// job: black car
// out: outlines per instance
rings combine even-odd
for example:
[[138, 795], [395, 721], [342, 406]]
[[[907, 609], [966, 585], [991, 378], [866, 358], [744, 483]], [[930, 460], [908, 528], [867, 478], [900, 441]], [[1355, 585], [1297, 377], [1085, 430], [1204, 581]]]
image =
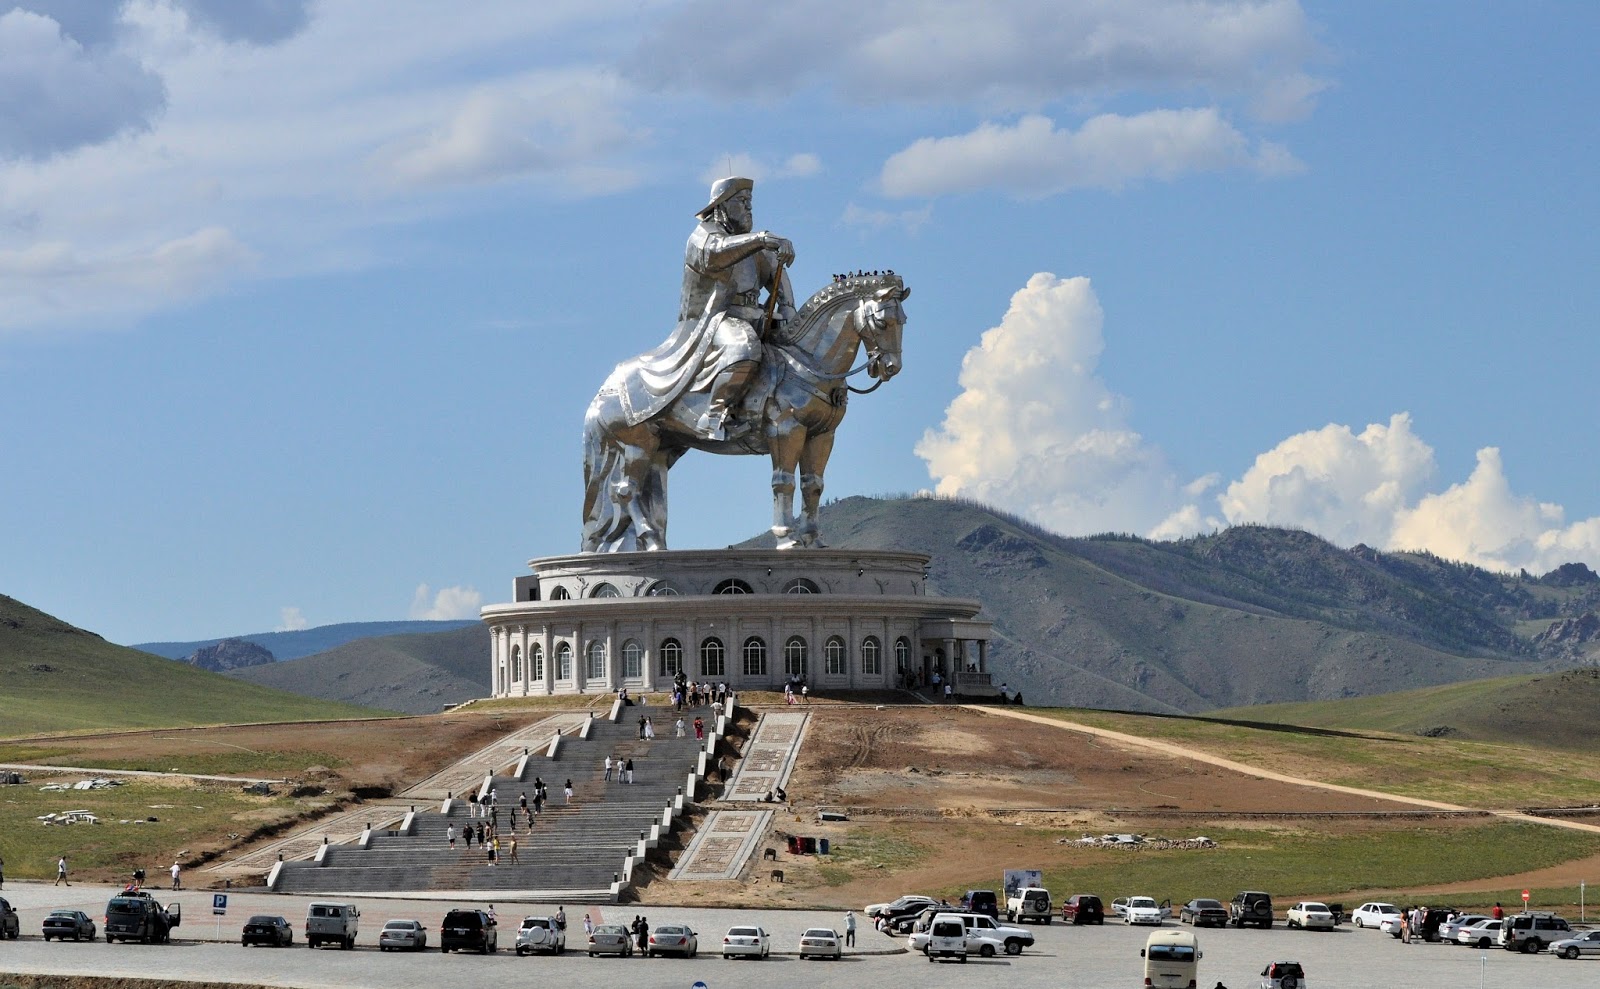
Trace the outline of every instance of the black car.
[[485, 911], [472, 909], [455, 909], [447, 913], [440, 927], [440, 944], [441, 952], [447, 953], [453, 950], [476, 950], [483, 954], [497, 952], [497, 935], [496, 922]]
[[1061, 913], [1063, 921], [1078, 925], [1095, 924], [1104, 925], [1104, 906], [1099, 896], [1091, 894], [1076, 894], [1069, 897], [1063, 903]]
[[281, 916], [257, 915], [251, 917], [243, 927], [241, 937], [241, 945], [262, 944], [272, 946], [289, 946], [293, 944], [292, 928], [288, 920]]
[[106, 908], [104, 934], [107, 943], [133, 940], [142, 943], [170, 943], [172, 929], [181, 925], [181, 904], [173, 903], [164, 909], [147, 891], [125, 893], [112, 897]]
[[1237, 894], [1230, 902], [1228, 907], [1231, 923], [1236, 927], [1242, 927], [1248, 924], [1253, 924], [1265, 930], [1272, 927], [1274, 918], [1271, 898], [1268, 893], [1257, 891], [1245, 891]]
[[53, 911], [42, 921], [42, 935], [45, 942], [57, 938], [63, 940], [70, 938], [75, 941], [86, 940], [94, 941], [98, 933], [94, 921], [81, 911], [75, 910], [58, 909]]
[[1188, 923], [1196, 927], [1207, 926], [1226, 927], [1230, 919], [1227, 907], [1218, 900], [1206, 898], [1198, 898], [1189, 901], [1179, 910], [1179, 923]]
[[969, 890], [964, 893], [960, 901], [961, 912], [982, 914], [997, 920], [999, 915], [998, 898], [994, 890], [982, 889], [984, 890]]
[[6, 899], [0, 896], [0, 936], [13, 941], [20, 936], [20, 923], [19, 916]]

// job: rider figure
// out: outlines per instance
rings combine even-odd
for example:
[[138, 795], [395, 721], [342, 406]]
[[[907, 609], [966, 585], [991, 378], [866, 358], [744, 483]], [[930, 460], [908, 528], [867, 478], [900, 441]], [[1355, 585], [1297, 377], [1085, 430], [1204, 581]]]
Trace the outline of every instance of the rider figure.
[[726, 439], [725, 423], [738, 407], [760, 365], [764, 339], [768, 332], [766, 313], [775, 285], [777, 297], [772, 321], [778, 326], [795, 315], [792, 292], [785, 268], [795, 259], [792, 242], [767, 231], [752, 232], [752, 179], [729, 176], [712, 184], [708, 204], [696, 214], [700, 221], [687, 242], [679, 320], [700, 321], [699, 331], [711, 337], [704, 358], [688, 390], [711, 394], [707, 408], [696, 427], [708, 440]]

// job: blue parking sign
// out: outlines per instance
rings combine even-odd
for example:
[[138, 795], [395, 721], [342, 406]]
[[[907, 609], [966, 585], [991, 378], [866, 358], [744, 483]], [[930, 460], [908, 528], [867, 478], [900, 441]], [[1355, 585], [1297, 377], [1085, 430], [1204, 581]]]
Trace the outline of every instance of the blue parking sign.
[[228, 894], [213, 894], [213, 912], [218, 916], [226, 914]]

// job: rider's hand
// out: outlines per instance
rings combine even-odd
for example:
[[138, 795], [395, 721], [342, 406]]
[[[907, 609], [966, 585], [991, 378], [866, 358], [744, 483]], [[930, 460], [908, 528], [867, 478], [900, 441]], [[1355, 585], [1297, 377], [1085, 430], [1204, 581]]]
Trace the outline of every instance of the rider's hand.
[[773, 246], [776, 252], [780, 264], [787, 267], [795, 260], [795, 254], [792, 242], [786, 238], [774, 237], [775, 244]]

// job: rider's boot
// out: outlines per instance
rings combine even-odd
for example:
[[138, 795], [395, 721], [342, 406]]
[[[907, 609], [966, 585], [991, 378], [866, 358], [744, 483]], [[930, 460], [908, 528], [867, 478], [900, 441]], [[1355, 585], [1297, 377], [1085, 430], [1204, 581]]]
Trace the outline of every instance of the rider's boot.
[[758, 366], [756, 361], [738, 361], [718, 374], [712, 385], [710, 401], [706, 410], [697, 422], [697, 429], [706, 439], [720, 441], [726, 439], [725, 423], [741, 401]]

